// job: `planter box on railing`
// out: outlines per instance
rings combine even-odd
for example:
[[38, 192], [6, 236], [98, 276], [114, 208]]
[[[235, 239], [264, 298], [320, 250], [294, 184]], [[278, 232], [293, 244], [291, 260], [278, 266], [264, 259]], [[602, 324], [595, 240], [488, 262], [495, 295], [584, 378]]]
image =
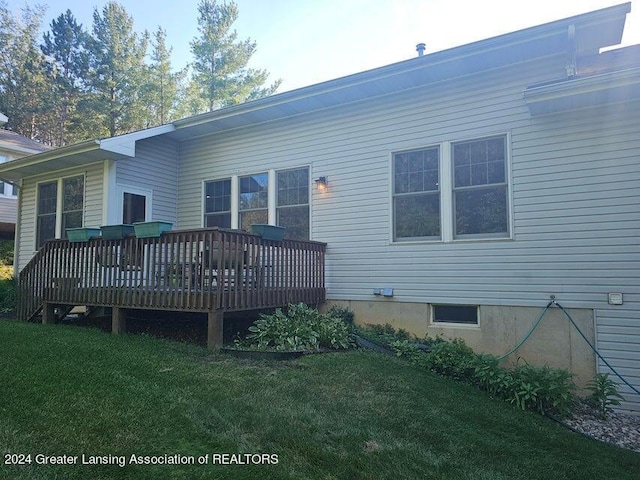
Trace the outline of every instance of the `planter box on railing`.
[[100, 228], [83, 227], [81, 228], [67, 228], [66, 233], [67, 237], [70, 242], [86, 242], [95, 237], [100, 237], [101, 233]]
[[154, 221], [152, 222], [142, 222], [134, 223], [133, 225], [136, 237], [141, 238], [160, 237], [163, 232], [172, 230], [173, 224], [169, 222]]
[[279, 241], [283, 240], [285, 229], [285, 227], [283, 227], [265, 224], [252, 224], [251, 229], [252, 233], [256, 235], [260, 235], [264, 240], [270, 240]]
[[128, 236], [133, 236], [135, 233], [133, 225], [127, 224], [123, 224], [119, 225], [111, 225], [101, 226], [102, 238], [106, 240], [118, 240], [123, 239]]

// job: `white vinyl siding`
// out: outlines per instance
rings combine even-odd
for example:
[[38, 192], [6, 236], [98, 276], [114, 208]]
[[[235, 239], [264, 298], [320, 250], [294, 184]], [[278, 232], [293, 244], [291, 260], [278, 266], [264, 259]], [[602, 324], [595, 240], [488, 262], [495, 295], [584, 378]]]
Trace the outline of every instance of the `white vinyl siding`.
[[102, 223], [103, 174], [104, 170], [102, 161], [87, 165], [83, 168], [77, 168], [56, 172], [52, 172], [45, 176], [31, 177], [23, 179], [21, 206], [19, 257], [17, 269], [19, 270], [26, 265], [36, 251], [36, 218], [37, 208], [36, 201], [38, 184], [60, 178], [68, 178], [80, 175], [84, 175], [84, 204], [83, 225], [89, 227], [99, 227]]
[[[624, 365], [640, 359], [640, 294], [637, 287], [640, 282], [640, 222], [639, 105], [624, 105], [532, 118], [521, 94], [526, 86], [562, 76], [565, 59], [561, 56], [493, 71], [374, 100], [189, 141], [181, 145], [178, 211], [182, 227], [201, 226], [201, 178], [222, 178], [276, 169], [295, 168], [303, 157], [311, 166], [310, 177], [327, 176], [331, 179], [327, 193], [311, 192], [311, 239], [327, 242], [327, 298], [373, 301], [372, 291], [382, 285], [394, 288], [394, 301], [445, 304], [544, 307], [553, 293], [564, 307], [594, 309], [599, 349], [639, 383], [640, 371]], [[508, 192], [510, 236], [504, 239], [440, 242], [392, 242], [393, 207], [392, 172], [389, 163], [392, 153], [507, 134], [510, 163], [506, 178], [511, 186]], [[624, 305], [607, 305], [607, 292], [624, 292]], [[640, 409], [637, 397], [624, 407]], [[451, 197], [442, 204], [454, 208]]]
[[[178, 222], [176, 210], [178, 158], [178, 143], [164, 138], [153, 138], [139, 141], [136, 146], [136, 158], [116, 161], [116, 183], [127, 190], [127, 187], [151, 192], [152, 204], [150, 208], [152, 216], [151, 221], [165, 221], [173, 223], [177, 227]], [[118, 216], [122, 217], [122, 212], [118, 212]]]

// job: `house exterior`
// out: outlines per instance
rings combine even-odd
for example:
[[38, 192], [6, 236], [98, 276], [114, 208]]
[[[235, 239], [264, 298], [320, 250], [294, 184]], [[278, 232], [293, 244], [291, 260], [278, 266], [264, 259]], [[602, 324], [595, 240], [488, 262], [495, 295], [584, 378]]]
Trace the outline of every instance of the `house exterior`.
[[[8, 130], [1, 128], [7, 123], [8, 119], [4, 114], [0, 113], [0, 163], [2, 163], [25, 156], [35, 154], [49, 149], [44, 145]], [[13, 239], [15, 232], [15, 225], [17, 214], [17, 186], [0, 181], [0, 238], [5, 239]]]
[[[420, 335], [460, 337], [477, 350], [502, 355], [524, 337], [552, 296], [565, 308], [602, 355], [637, 389], [640, 383], [640, 45], [599, 52], [619, 44], [631, 4], [627, 3], [496, 37], [123, 136], [61, 148], [0, 165], [0, 178], [20, 183], [17, 264], [23, 268], [47, 239], [64, 237], [65, 226], [119, 224], [141, 219], [170, 221], [180, 230], [209, 227], [246, 228], [253, 223], [283, 224], [291, 237], [326, 242], [326, 302], [349, 306], [361, 323], [388, 323]], [[560, 311], [552, 307], [534, 334], [510, 360], [571, 368], [580, 384], [607, 370]], [[621, 384], [625, 411], [640, 412], [640, 396]]]

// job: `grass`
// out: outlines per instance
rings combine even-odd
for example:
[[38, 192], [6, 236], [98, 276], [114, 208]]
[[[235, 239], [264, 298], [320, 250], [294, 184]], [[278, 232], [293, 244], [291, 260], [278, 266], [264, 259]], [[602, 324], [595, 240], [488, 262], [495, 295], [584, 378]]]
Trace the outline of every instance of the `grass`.
[[[573, 433], [538, 415], [521, 411], [462, 384], [430, 374], [397, 359], [361, 351], [315, 355], [286, 363], [245, 361], [210, 352], [201, 347], [134, 335], [112, 336], [93, 329], [0, 321], [0, 478], [15, 479], [157, 479], [465, 479], [470, 480], [614, 478], [620, 480], [640, 478], [640, 454], [625, 451]], [[56, 455], [126, 456], [127, 465], [36, 465], [35, 454]], [[277, 453], [278, 465], [211, 465], [212, 453]], [[209, 455], [208, 465], [131, 465], [130, 455]], [[32, 464], [23, 466], [5, 465], [6, 453], [32, 454]]]

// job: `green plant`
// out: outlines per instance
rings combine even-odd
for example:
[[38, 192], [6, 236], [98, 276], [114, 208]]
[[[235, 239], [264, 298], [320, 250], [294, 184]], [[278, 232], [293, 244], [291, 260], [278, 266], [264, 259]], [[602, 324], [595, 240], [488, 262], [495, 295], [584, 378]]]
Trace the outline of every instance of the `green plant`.
[[17, 283], [14, 277], [6, 279], [0, 279], [0, 313], [11, 313], [16, 311], [17, 303]]
[[337, 305], [333, 305], [329, 310], [328, 313], [331, 317], [340, 319], [346, 324], [350, 326], [354, 326], [355, 313], [347, 307], [342, 307]]
[[526, 364], [518, 366], [511, 371], [513, 381], [510, 392], [506, 392], [506, 399], [524, 409], [535, 410], [542, 414], [558, 414], [563, 415], [569, 412], [574, 402], [573, 391], [575, 387], [572, 380], [572, 374], [565, 369], [553, 369], [547, 366], [543, 367], [538, 367]]
[[433, 345], [427, 361], [427, 367], [437, 373], [459, 379], [467, 379], [472, 378], [474, 354], [473, 350], [461, 339], [457, 338], [450, 342], [441, 342]]
[[381, 345], [388, 347], [393, 348], [394, 342], [415, 340], [415, 337], [404, 329], [397, 330], [391, 325], [387, 323], [383, 325], [379, 324], [369, 324], [357, 327], [355, 330], [357, 334], [366, 339]]
[[591, 403], [597, 407], [601, 418], [605, 419], [609, 413], [613, 412], [612, 406], [620, 405], [620, 401], [625, 399], [619, 394], [617, 386], [614, 381], [609, 378], [609, 373], [598, 373], [595, 378], [587, 384], [587, 389], [592, 392], [588, 399]]
[[296, 305], [290, 304], [286, 313], [279, 309], [273, 314], [267, 315], [261, 314], [259, 319], [250, 327], [247, 337], [249, 345], [259, 349], [284, 351], [289, 350], [317, 350], [321, 348], [327, 348], [336, 349], [347, 348], [351, 345], [351, 341], [349, 328], [341, 319], [333, 317], [329, 314], [323, 314], [301, 303]]

